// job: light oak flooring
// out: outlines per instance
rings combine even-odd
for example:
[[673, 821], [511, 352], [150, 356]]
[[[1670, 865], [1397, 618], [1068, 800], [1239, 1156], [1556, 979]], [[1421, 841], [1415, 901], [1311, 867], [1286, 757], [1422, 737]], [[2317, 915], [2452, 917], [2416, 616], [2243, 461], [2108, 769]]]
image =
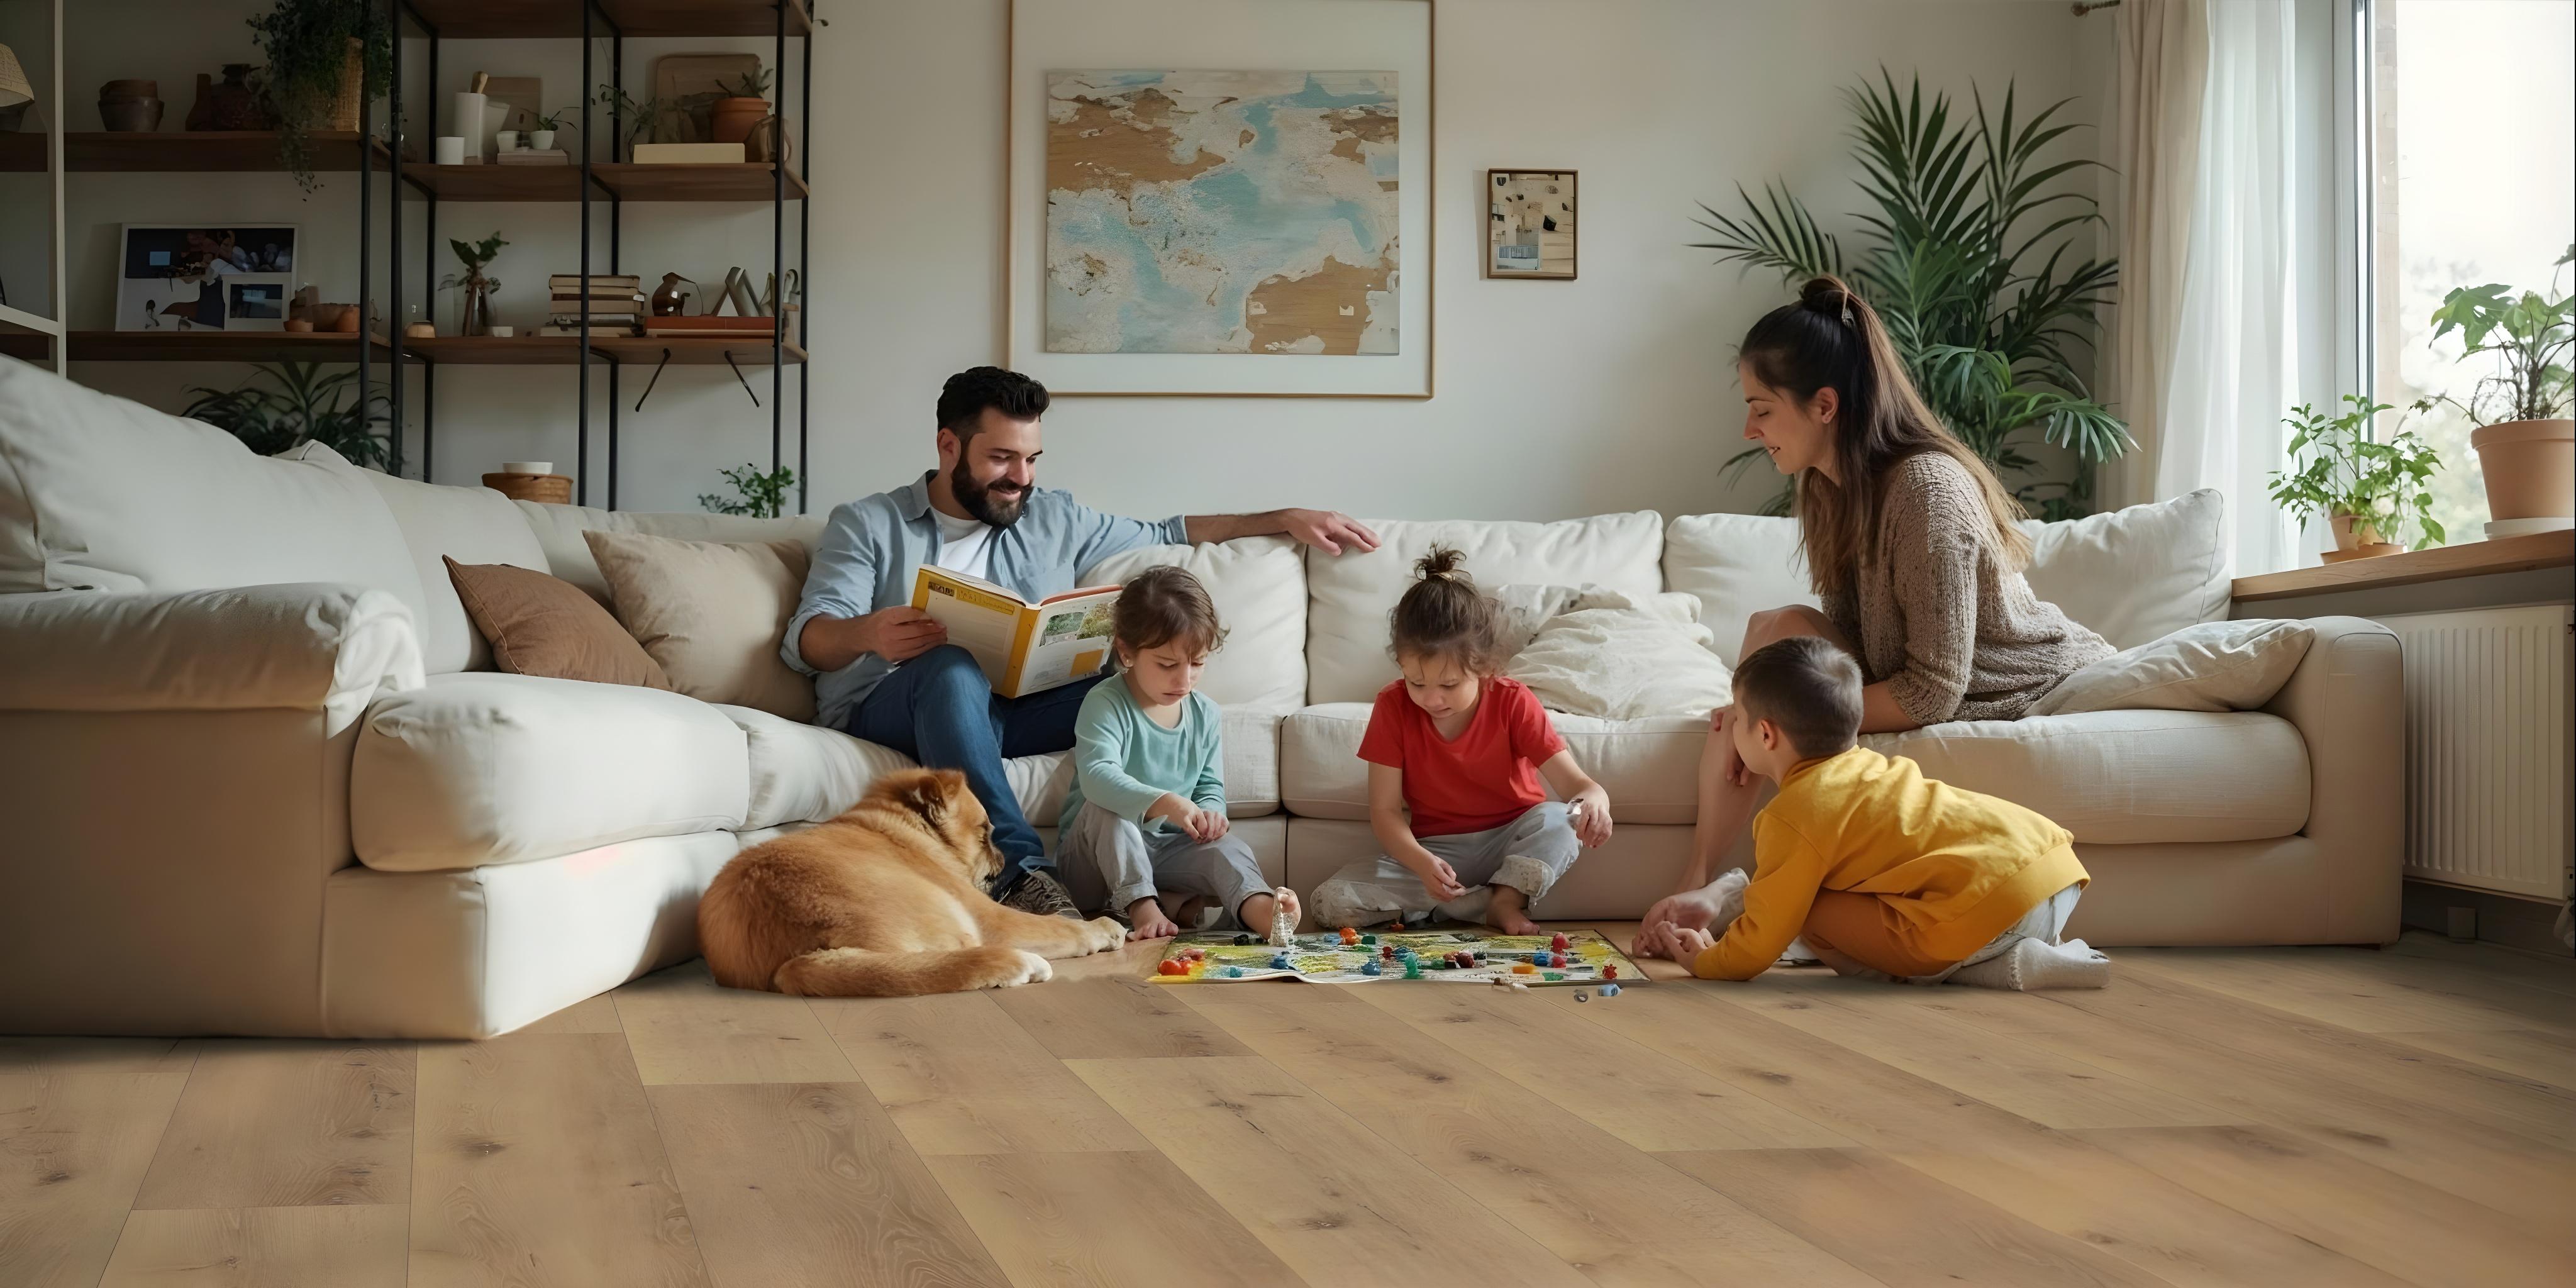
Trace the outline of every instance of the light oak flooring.
[[2392, 949], [2121, 950], [2109, 990], [2028, 995], [1859, 984], [1804, 970], [1726, 986], [1660, 977], [1615, 999], [1461, 986], [1146, 985], [1151, 948], [1066, 963], [1046, 986], [909, 1000], [816, 1002], [717, 989], [695, 963], [644, 979], [499, 1040], [475, 1044], [0, 1038], [0, 1286], [372, 1287], [376, 1285], [1468, 1285], [2511, 1285], [2576, 1283], [2576, 963], [2412, 936]]

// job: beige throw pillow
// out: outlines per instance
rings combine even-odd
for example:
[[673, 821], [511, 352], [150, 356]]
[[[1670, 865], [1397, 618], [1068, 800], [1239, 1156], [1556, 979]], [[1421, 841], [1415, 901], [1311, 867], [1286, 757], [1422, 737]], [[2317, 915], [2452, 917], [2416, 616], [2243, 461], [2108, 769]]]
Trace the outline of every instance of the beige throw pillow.
[[2051, 715], [2105, 710], [2138, 709], [2217, 712], [2259, 709], [2287, 683], [2314, 641], [2314, 628], [2296, 620], [2244, 620], [2205, 623], [2175, 631], [2151, 643], [2123, 651], [2073, 673], [2031, 707], [2030, 715]]
[[1510, 661], [1504, 674], [1527, 685], [1546, 707], [1571, 714], [1621, 720], [1677, 715], [1700, 716], [1730, 700], [1731, 671], [1710, 647], [1711, 633], [1697, 622], [1698, 600], [1685, 593], [1635, 594], [1589, 586], [1580, 591], [1567, 609], [1548, 619]]
[[592, 530], [583, 535], [609, 589], [616, 616], [680, 692], [707, 702], [748, 707], [796, 721], [811, 721], [815, 708], [812, 681], [786, 665], [779, 652], [784, 627], [798, 604], [811, 556], [799, 542], [704, 542]]
[[496, 669], [510, 673], [670, 690], [674, 687], [661, 668], [607, 612], [575, 586], [545, 573], [505, 564], [469, 565], [441, 556], [455, 590], [475, 628], [489, 644]]

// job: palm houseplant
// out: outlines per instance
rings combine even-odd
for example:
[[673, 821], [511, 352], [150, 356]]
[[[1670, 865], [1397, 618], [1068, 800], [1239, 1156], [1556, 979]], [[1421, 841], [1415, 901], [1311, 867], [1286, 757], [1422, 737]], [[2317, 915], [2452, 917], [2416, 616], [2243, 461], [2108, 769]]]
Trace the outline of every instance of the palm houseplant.
[[[2530, 290], [2517, 294], [2501, 284], [2454, 288], [2432, 315], [2434, 341], [2459, 331], [2466, 357], [2490, 354], [2498, 369], [2478, 380], [2465, 401], [2445, 395], [2437, 399], [2461, 410], [2475, 427], [2469, 441], [2480, 457], [2492, 520], [2508, 524], [2576, 518], [2576, 420], [2569, 415], [2576, 391], [2576, 294], [2561, 290], [2553, 272], [2552, 295]], [[2576, 258], [2576, 245], [2553, 266], [2563, 272]]]
[[246, 20], [267, 60], [260, 81], [277, 117], [280, 157], [306, 193], [315, 189], [313, 134], [325, 131], [355, 133], [361, 129], [365, 105], [386, 93], [391, 80], [392, 36], [390, 23], [375, 15], [368, 0], [277, 0], [268, 13]]
[[[1857, 119], [1851, 133], [1869, 207], [1854, 214], [1862, 229], [1853, 256], [1783, 184], [1768, 184], [1760, 201], [1738, 186], [1739, 209], [1731, 215], [1700, 205], [1714, 240], [1692, 246], [1721, 252], [1716, 262], [1774, 270], [1789, 284], [1828, 273], [1853, 283], [1879, 311], [1915, 383], [1948, 428], [1997, 471], [2033, 515], [2053, 520], [2089, 513], [2094, 467], [2134, 449], [2126, 424], [2095, 399], [2077, 363], [2098, 341], [2100, 311], [2117, 285], [2117, 260], [2077, 256], [2075, 233], [2100, 219], [2096, 201], [2069, 178], [2099, 162], [2053, 153], [2054, 145], [2078, 125], [2050, 122], [2071, 100], [2060, 100], [2025, 118], [2010, 84], [1994, 113], [1972, 88], [1973, 115], [1957, 114], [1947, 93], [1925, 99], [1919, 75], [1902, 91], [1883, 67], [1878, 81], [1845, 91]], [[2028, 480], [2041, 461], [2030, 452], [2034, 439], [2071, 451], [2078, 462], [2072, 478]], [[1758, 449], [1739, 453], [1726, 464], [1729, 478], [1763, 455]], [[1785, 514], [1791, 497], [1785, 487], [1764, 509]]]
[[355, 371], [345, 368], [325, 374], [320, 364], [291, 362], [254, 366], [254, 382], [229, 391], [195, 386], [188, 391], [197, 396], [181, 414], [228, 431], [260, 455], [277, 455], [310, 441], [327, 446], [355, 465], [387, 469], [391, 459], [389, 401], [380, 386], [369, 389], [363, 398], [357, 396]]
[[2347, 411], [2332, 418], [2303, 403], [2283, 422], [2294, 430], [2287, 449], [2295, 468], [2272, 471], [2269, 495], [2291, 517], [2302, 522], [2321, 513], [2330, 520], [2338, 549], [2328, 560], [2398, 553], [2417, 541], [2435, 545], [2447, 540], [2443, 527], [2431, 517], [2430, 481], [2440, 462], [2432, 446], [2401, 426], [2383, 442], [2373, 434], [2376, 417], [2391, 407], [2358, 395], [2346, 395]]

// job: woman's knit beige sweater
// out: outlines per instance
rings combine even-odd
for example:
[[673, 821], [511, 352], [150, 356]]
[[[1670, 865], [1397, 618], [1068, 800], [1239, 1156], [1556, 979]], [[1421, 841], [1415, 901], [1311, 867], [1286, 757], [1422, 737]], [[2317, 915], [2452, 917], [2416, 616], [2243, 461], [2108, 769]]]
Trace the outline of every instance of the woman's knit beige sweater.
[[1857, 567], [1846, 591], [1824, 597], [1826, 614], [1858, 649], [1868, 682], [1885, 682], [1900, 708], [1925, 725], [1951, 720], [2014, 719], [2067, 675], [2114, 652], [2108, 641], [2036, 597], [2023, 574], [2002, 562], [1980, 486], [1964, 467], [1943, 453], [1926, 450], [1893, 466], [1881, 507], [1874, 556]]

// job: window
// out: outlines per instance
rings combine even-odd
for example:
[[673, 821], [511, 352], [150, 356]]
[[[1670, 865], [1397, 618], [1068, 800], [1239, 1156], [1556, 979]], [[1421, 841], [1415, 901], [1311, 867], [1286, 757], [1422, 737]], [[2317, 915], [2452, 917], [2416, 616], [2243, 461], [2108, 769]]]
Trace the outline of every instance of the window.
[[[2486, 359], [2463, 361], [2457, 331], [2434, 343], [2430, 315], [2453, 287], [2500, 283], [2517, 290], [2550, 288], [2558, 260], [2576, 240], [2576, 0], [2373, 0], [2364, 12], [2370, 25], [2369, 258], [2373, 312], [2365, 337], [2375, 396], [2400, 410], [2383, 419], [2383, 430], [2418, 399], [2446, 395], [2466, 403], [2480, 378], [2500, 367]], [[2455, 542], [2478, 540], [2488, 516], [2484, 482], [2468, 437], [2474, 424], [2447, 402], [2404, 422], [2434, 446], [2444, 463], [2435, 480], [2433, 517]]]

